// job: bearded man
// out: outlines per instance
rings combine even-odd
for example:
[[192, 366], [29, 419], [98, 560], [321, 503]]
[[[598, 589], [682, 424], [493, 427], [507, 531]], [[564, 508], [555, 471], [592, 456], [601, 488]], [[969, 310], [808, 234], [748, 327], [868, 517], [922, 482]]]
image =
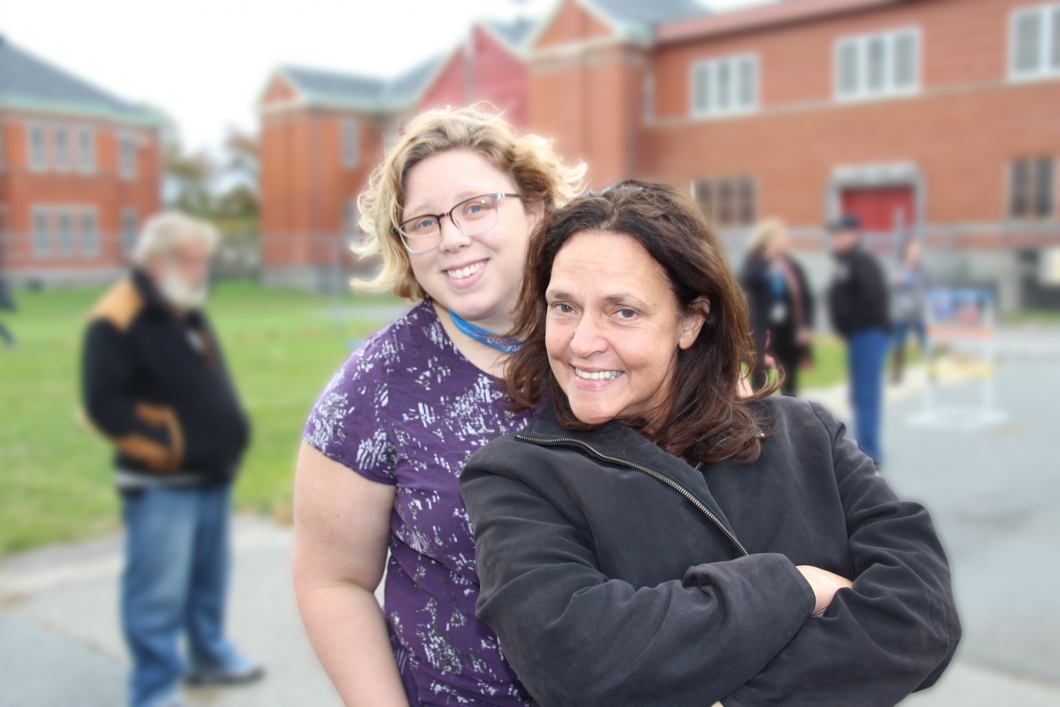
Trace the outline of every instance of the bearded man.
[[[262, 677], [262, 667], [238, 653], [225, 637], [223, 627], [229, 569], [230, 489], [249, 439], [249, 425], [223, 361], [220, 346], [202, 309], [207, 297], [209, 264], [218, 236], [210, 225], [179, 214], [165, 213], [148, 221], [139, 237], [130, 274], [107, 293], [92, 311], [83, 349], [83, 397], [89, 420], [115, 446], [114, 467], [126, 530], [125, 567], [121, 584], [121, 617], [133, 664], [129, 693], [132, 707], [170, 707], [181, 704], [178, 688], [181, 680], [201, 684], [247, 683]], [[187, 661], [178, 652], [180, 634], [186, 635]]]

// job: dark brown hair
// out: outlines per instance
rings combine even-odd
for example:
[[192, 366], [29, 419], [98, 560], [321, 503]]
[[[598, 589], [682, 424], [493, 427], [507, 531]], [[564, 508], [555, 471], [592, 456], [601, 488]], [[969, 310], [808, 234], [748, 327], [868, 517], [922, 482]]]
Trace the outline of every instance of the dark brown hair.
[[743, 398], [739, 387], [745, 371], [755, 371], [755, 351], [749, 328], [746, 300], [727, 261], [722, 246], [690, 198], [671, 186], [628, 180], [602, 192], [591, 193], [546, 216], [530, 240], [525, 275], [519, 297], [512, 334], [524, 342], [522, 349], [511, 357], [506, 368], [506, 384], [519, 409], [536, 410], [547, 397], [551, 400], [560, 424], [569, 429], [591, 429], [574, 416], [566, 396], [551, 371], [545, 346], [546, 293], [556, 255], [573, 236], [583, 232], [611, 232], [632, 237], [664, 268], [682, 314], [691, 312], [702, 297], [709, 301], [709, 313], [693, 346], [679, 352], [669, 400], [650, 430], [646, 419], [622, 420], [668, 452], [690, 461], [714, 462], [734, 457], [742, 462], [754, 461], [760, 453], [764, 422], [755, 415], [752, 404], [775, 392], [775, 384]]

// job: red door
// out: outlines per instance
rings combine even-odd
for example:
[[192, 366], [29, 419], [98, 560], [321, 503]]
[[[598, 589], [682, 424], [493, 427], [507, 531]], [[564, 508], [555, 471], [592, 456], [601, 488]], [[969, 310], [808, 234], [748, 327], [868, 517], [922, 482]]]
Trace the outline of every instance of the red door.
[[844, 189], [841, 195], [842, 213], [855, 215], [860, 219], [863, 230], [871, 232], [893, 232], [898, 225], [908, 227], [914, 223], [914, 197], [912, 188], [904, 186], [898, 187], [864, 188]]

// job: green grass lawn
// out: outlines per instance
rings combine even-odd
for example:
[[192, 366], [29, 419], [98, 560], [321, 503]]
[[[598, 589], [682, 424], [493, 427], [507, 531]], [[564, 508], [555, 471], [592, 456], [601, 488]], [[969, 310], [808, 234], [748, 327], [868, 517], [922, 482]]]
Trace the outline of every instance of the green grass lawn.
[[[111, 452], [107, 443], [78, 423], [78, 374], [80, 339], [87, 314], [103, 290], [54, 290], [18, 293], [20, 312], [3, 317], [19, 338], [19, 347], [12, 351], [0, 350], [0, 555], [48, 543], [78, 540], [107, 532], [119, 527], [118, 505], [111, 477]], [[334, 318], [330, 298], [265, 289], [248, 283], [224, 283], [217, 288], [208, 306], [239, 390], [253, 422], [253, 439], [236, 488], [237, 507], [285, 519], [289, 518], [294, 459], [304, 421], [321, 388], [349, 354], [350, 345], [387, 323], [387, 315], [402, 304], [390, 296], [348, 295], [341, 300], [344, 317]], [[820, 338], [815, 345], [816, 369], [802, 374], [802, 389], [831, 385], [846, 374], [843, 346], [833, 338]]]
[[[76, 540], [105, 533], [119, 526], [118, 505], [112, 482], [109, 445], [78, 423], [80, 339], [86, 315], [103, 290], [53, 290], [41, 292], [17, 292], [19, 313], [3, 317], [19, 339], [19, 347], [12, 351], [0, 349], [0, 555], [47, 543]], [[349, 353], [349, 342], [361, 339], [382, 326], [401, 303], [390, 296], [352, 295], [342, 298], [343, 318], [333, 318], [330, 298], [270, 290], [246, 283], [219, 284], [208, 307], [241, 395], [253, 423], [253, 438], [236, 490], [237, 507], [286, 518], [289, 514], [294, 459], [305, 418], [320, 390]]]

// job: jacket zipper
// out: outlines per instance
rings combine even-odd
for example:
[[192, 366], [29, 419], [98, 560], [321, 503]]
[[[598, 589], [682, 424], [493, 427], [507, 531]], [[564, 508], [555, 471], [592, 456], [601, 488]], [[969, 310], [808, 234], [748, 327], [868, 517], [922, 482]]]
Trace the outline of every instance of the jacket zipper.
[[680, 493], [707, 517], [745, 556], [749, 556], [748, 552], [732, 532], [700, 501], [687, 489], [668, 477], [650, 468], [628, 460], [604, 454], [585, 442], [571, 438], [536, 438], [516, 433], [516, 438], [529, 442], [546, 445], [553, 444], [568, 443], [577, 445], [586, 449], [595, 456], [604, 460], [644, 472], [669, 486]]

